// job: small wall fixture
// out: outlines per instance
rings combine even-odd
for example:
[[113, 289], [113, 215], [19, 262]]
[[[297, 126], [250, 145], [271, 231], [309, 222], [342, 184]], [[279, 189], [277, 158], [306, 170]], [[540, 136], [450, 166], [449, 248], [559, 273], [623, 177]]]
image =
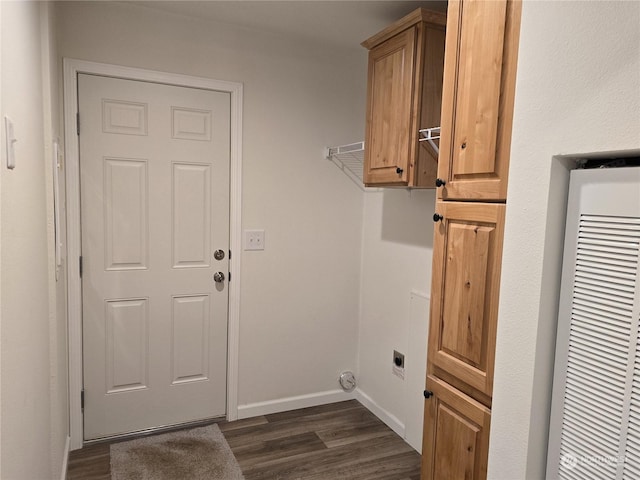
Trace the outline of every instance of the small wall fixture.
[[434, 127], [432, 128], [422, 129], [418, 131], [420, 135], [419, 142], [428, 141], [436, 153], [439, 154], [439, 148], [434, 141], [435, 140], [440, 139], [440, 127]]
[[339, 379], [339, 383], [341, 387], [344, 391], [349, 392], [353, 391], [356, 387], [356, 380], [354, 374], [350, 371], [345, 371], [341, 373]]

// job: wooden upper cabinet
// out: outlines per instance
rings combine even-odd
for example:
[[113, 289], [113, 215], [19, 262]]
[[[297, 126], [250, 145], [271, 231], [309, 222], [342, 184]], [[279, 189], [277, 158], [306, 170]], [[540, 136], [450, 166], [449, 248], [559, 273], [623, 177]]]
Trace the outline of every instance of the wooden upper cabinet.
[[489, 406], [492, 393], [495, 341], [505, 208], [505, 204], [437, 201], [436, 212], [443, 217], [435, 226], [429, 339], [428, 344], [428, 371]]
[[424, 430], [422, 456], [422, 470], [421, 479], [426, 480], [485, 480], [487, 473], [487, 465], [489, 436], [490, 410], [476, 401], [437, 378], [428, 375], [426, 385], [427, 389], [433, 396], [425, 400]]
[[438, 198], [449, 200], [506, 200], [507, 181], [511, 136], [521, 4], [519, 0], [450, 0], [448, 9], [440, 152], [440, 161], [438, 167], [438, 177], [446, 182], [444, 187], [438, 189]]
[[439, 126], [441, 110], [446, 15], [422, 9], [418, 9], [363, 43], [369, 50], [366, 127], [365, 143], [364, 184], [374, 186], [404, 186], [433, 188], [437, 170], [437, 154], [428, 142], [419, 142], [419, 129]]

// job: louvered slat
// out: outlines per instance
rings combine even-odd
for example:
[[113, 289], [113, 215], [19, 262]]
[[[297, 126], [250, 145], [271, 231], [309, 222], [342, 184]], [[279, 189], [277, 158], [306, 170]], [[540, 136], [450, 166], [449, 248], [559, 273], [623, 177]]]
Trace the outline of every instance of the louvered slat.
[[[596, 342], [601, 347], [598, 351], [609, 352], [608, 348], [611, 348], [621, 353], [626, 353], [626, 345], [623, 346], [621, 341], [616, 341], [616, 337], [612, 338], [606, 336], [606, 330], [604, 334], [600, 331], [603, 329], [589, 329], [590, 324], [583, 325], [575, 323], [577, 324], [573, 326], [573, 330], [577, 344], [581, 344], [590, 341]], [[626, 343], [628, 343], [628, 339], [627, 337]]]
[[583, 313], [595, 321], [600, 322], [604, 325], [608, 325], [613, 328], [619, 327], [621, 330], [625, 330], [626, 324], [624, 320], [625, 316], [611, 311], [606, 311], [583, 305], [574, 304], [573, 311], [578, 314]]
[[577, 259], [578, 264], [583, 261], [591, 262], [592, 265], [599, 265], [608, 266], [612, 268], [620, 267], [627, 268], [627, 263], [625, 262], [626, 256], [622, 255], [604, 255], [600, 252], [588, 251], [578, 252]]
[[575, 365], [571, 372], [568, 372], [567, 378], [569, 383], [573, 382], [578, 384], [578, 388], [589, 391], [597, 395], [599, 394], [606, 399], [612, 395], [624, 395], [625, 389], [625, 385], [623, 381], [619, 379], [614, 382], [610, 381], [610, 376], [604, 374], [596, 368], [586, 368], [582, 366]]
[[580, 319], [580, 323], [587, 325], [595, 331], [604, 335], [608, 335], [610, 339], [618, 344], [624, 344], [628, 340], [624, 333], [624, 328], [617, 328], [605, 322], [599, 321], [595, 319], [581, 315], [579, 311], [574, 311], [574, 316]]
[[606, 287], [612, 287], [614, 291], [620, 289], [626, 291], [629, 287], [634, 285], [635, 276], [630, 274], [624, 273], [611, 269], [602, 268], [601, 264], [597, 263], [592, 263], [591, 267], [587, 267], [583, 265], [577, 265], [575, 273], [576, 278], [576, 282], [579, 286], [582, 283], [592, 284], [598, 282], [606, 282]]
[[[582, 336], [582, 333], [576, 329], [572, 331], [574, 337], [570, 346], [570, 357], [573, 356], [586, 364], [590, 362], [598, 368], [602, 368], [613, 367], [609, 369], [611, 373], [616, 373], [617, 360], [624, 358], [615, 347], [611, 347], [610, 350], [606, 350], [606, 346], [598, 342], [599, 339], [594, 338], [592, 344], [588, 343], [589, 339]], [[572, 355], [575, 351], [578, 355]]]
[[625, 248], [606, 247], [597, 245], [581, 245], [577, 251], [577, 255], [585, 254], [603, 257], [610, 257], [619, 260], [624, 260], [628, 258], [629, 253], [629, 249]]
[[621, 307], [624, 309], [632, 310], [633, 304], [629, 303], [627, 299], [621, 300], [620, 297], [620, 292], [616, 292], [616, 294], [611, 293], [611, 290], [607, 293], [602, 292], [598, 289], [584, 284], [576, 285], [574, 296], [575, 299], [589, 299], [598, 296], [600, 305], [608, 305], [614, 307]]
[[[600, 311], [606, 314], [612, 313], [615, 315], [619, 315], [624, 317], [629, 315], [628, 310], [612, 307], [606, 307], [598, 303], [596, 299], [587, 300], [579, 298], [574, 298], [573, 301], [578, 307], [588, 308], [592, 308], [598, 311]], [[626, 295], [631, 293], [621, 293], [621, 295]]]
[[610, 215], [597, 215], [584, 213], [580, 215], [581, 221], [581, 225], [591, 225], [591, 224], [608, 226], [613, 225], [633, 225], [636, 230], [640, 230], [640, 223], [636, 217], [630, 217]]
[[575, 266], [586, 268], [584, 269], [590, 269], [601, 270], [611, 272], [617, 272], [625, 274], [634, 277], [634, 270], [622, 261], [620, 262], [612, 262], [594, 261], [593, 259], [585, 258], [581, 258], [579, 256]]
[[[603, 241], [613, 246], [632, 249], [631, 250], [637, 249], [638, 243], [638, 238], [633, 235], [627, 235], [628, 232], [624, 232], [626, 234], [621, 234], [612, 230], [606, 234], [598, 233], [593, 229], [589, 231], [585, 231], [581, 229], [579, 233], [579, 238], [587, 240], [587, 239], [594, 243], [598, 241]], [[633, 234], [633, 232], [629, 232], [629, 233]]]
[[[571, 400], [576, 401], [588, 402], [593, 401], [598, 402], [602, 405], [606, 405], [609, 398], [603, 388], [598, 391], [585, 382], [576, 381], [572, 379], [568, 379], [567, 383], [566, 394]], [[616, 411], [619, 414], [616, 409], [608, 407], [604, 409], [612, 416], [612, 421], [615, 420]], [[584, 395], [590, 395], [587, 397]]]

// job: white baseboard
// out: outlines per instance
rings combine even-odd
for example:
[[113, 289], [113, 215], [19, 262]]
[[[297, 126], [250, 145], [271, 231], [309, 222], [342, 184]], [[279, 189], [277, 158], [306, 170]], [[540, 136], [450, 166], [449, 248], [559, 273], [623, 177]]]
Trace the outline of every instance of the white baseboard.
[[357, 389], [355, 397], [359, 402], [369, 410], [377, 417], [381, 420], [403, 439], [405, 439], [405, 425], [399, 419], [376, 403], [373, 399], [360, 389]]
[[60, 479], [62, 480], [66, 480], [67, 476], [68, 462], [70, 450], [70, 443], [71, 439], [70, 436], [67, 436], [64, 449], [62, 463], [62, 469]]
[[238, 406], [238, 419], [242, 419], [247, 418], [303, 408], [349, 400], [356, 398], [353, 392], [345, 392], [340, 390], [327, 391], [304, 395], [284, 398], [261, 402], [247, 404]]

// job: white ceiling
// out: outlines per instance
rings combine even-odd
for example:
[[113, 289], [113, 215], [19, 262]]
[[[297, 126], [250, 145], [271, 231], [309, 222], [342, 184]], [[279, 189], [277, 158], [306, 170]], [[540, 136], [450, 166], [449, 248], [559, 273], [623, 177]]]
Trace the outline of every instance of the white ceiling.
[[248, 28], [299, 38], [343, 48], [359, 48], [360, 43], [394, 21], [402, 17], [416, 8], [423, 7], [446, 12], [446, 1], [389, 0], [347, 1], [334, 0], [330, 1], [300, 0], [279, 1], [263, 0], [242, 0], [226, 1], [210, 0], [208, 1], [140, 1], [133, 2], [145, 7], [202, 19], [207, 21], [229, 23]]

